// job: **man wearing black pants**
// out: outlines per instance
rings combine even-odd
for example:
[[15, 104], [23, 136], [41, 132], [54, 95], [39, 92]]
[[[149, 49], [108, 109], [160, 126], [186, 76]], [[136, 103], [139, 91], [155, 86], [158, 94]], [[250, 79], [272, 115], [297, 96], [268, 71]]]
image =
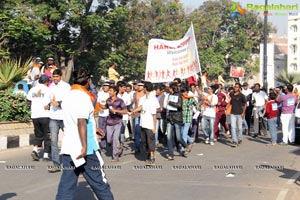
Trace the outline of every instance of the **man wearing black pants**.
[[39, 161], [38, 148], [42, 146], [44, 141], [44, 151], [43, 160], [50, 160], [49, 156], [51, 148], [51, 141], [49, 135], [48, 136], [49, 130], [49, 106], [51, 99], [51, 95], [50, 90], [47, 86], [49, 82], [49, 77], [43, 74], [39, 79], [39, 84], [29, 90], [27, 97], [27, 101], [31, 103], [31, 117], [33, 121], [34, 128], [34, 132], [35, 136], [33, 142], [34, 147], [31, 155], [34, 161]]

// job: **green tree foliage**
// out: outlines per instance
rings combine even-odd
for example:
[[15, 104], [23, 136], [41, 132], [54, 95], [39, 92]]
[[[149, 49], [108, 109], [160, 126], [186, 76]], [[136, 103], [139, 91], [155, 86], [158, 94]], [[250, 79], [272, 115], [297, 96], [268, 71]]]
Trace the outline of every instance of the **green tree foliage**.
[[96, 78], [107, 73], [108, 63], [114, 61], [119, 66], [116, 70], [128, 79], [139, 79], [144, 77], [146, 62], [148, 41], [152, 38], [160, 38], [170, 40], [180, 39], [193, 21], [202, 68], [212, 71], [214, 67], [220, 68], [226, 66], [224, 74], [228, 73], [230, 65], [245, 65], [251, 54], [259, 51], [259, 45], [263, 39], [263, 21], [259, 19], [257, 14], [250, 12], [231, 19], [231, 0], [205, 1], [202, 6], [189, 13], [185, 13], [183, 7], [178, 0], [88, 0], [81, 1], [77, 0], [6, 0], [0, 2], [0, 58], [22, 58], [22, 60], [38, 55], [45, 60], [48, 56], [54, 57], [65, 72], [66, 80], [69, 80], [72, 69], [81, 66], [87, 67], [92, 71]]
[[[234, 18], [230, 18], [232, 2], [228, 0], [221, 0], [219, 1], [206, 1], [196, 10], [191, 13], [190, 20], [194, 22], [195, 28], [195, 32], [197, 39], [197, 43], [199, 47], [199, 51], [202, 68], [206, 69], [215, 65], [223, 67], [227, 67], [224, 71], [228, 73], [231, 65], [244, 66], [250, 58], [252, 53], [259, 53], [259, 45], [263, 40], [263, 21], [259, 18], [257, 13], [252, 12], [248, 12], [244, 15], [240, 15]], [[274, 29], [269, 25], [269, 31], [274, 31]]]

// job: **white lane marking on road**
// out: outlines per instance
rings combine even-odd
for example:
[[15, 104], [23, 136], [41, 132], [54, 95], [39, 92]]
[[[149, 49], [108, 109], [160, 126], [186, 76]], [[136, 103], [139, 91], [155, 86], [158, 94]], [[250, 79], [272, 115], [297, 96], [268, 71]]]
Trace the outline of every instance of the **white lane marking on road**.
[[[282, 189], [279, 193], [276, 199], [277, 200], [285, 200], [287, 194], [289, 190], [290, 189]], [[300, 176], [300, 171], [296, 173], [286, 182], [286, 185], [292, 185]]]
[[288, 189], [284, 189], [280, 191], [276, 199], [277, 200], [285, 200], [287, 194], [289, 190]]
[[8, 162], [6, 161], [0, 161], [0, 163], [3, 163], [1, 164]]

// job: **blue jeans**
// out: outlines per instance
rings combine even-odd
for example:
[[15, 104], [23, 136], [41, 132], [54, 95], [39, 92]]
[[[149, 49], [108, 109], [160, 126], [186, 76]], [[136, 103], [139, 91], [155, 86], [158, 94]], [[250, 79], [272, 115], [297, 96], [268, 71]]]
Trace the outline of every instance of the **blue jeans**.
[[159, 134], [159, 130], [161, 130], [161, 133], [164, 134], [165, 134], [164, 119], [160, 118], [158, 120], [157, 118], [156, 131], [155, 136], [156, 144], [160, 143], [159, 142], [158, 138]]
[[182, 130], [182, 138], [186, 143], [191, 144], [194, 142], [193, 140], [188, 134], [190, 127], [191, 123], [185, 123], [184, 125], [183, 123]]
[[239, 141], [237, 140], [242, 141], [243, 137], [242, 130], [243, 132], [242, 126], [243, 120], [241, 116], [242, 115], [236, 115], [232, 114], [230, 115], [231, 123], [231, 130], [232, 138], [233, 142], [237, 142], [236, 143]]
[[[213, 117], [203, 116], [202, 119], [202, 130], [204, 134], [207, 137], [205, 138], [210, 138], [210, 141], [213, 142], [214, 140], [214, 129], [215, 117]], [[209, 126], [209, 129], [207, 129], [207, 126]]]
[[51, 158], [53, 162], [53, 163], [56, 167], [60, 166], [60, 159], [58, 145], [58, 141], [59, 129], [62, 129], [62, 131], [64, 127], [63, 120], [60, 120], [50, 119], [49, 124], [49, 128], [51, 136]]
[[114, 198], [104, 172], [103, 169], [103, 165], [104, 163], [99, 151], [95, 151], [94, 154], [86, 156], [86, 163], [83, 165], [77, 168], [74, 167], [71, 157], [68, 155], [63, 155], [62, 160], [63, 170], [58, 188], [58, 191], [56, 196], [56, 200], [73, 200], [75, 196], [76, 188], [77, 188], [78, 176], [82, 173], [87, 182], [91, 187], [98, 199], [105, 200], [113, 200]]
[[187, 146], [186, 142], [183, 141], [181, 133], [181, 125], [175, 123], [173, 124], [169, 122], [167, 124], [167, 131], [166, 129], [167, 134], [167, 138], [168, 152], [169, 156], [174, 156], [173, 148], [174, 132], [175, 130], [176, 137], [178, 142], [183, 146], [180, 150], [180, 152], [183, 152], [184, 148]]
[[138, 117], [134, 118], [135, 136], [135, 147], [138, 151], [140, 149], [141, 141], [140, 142], [141, 136], [141, 132], [140, 121], [140, 117]]
[[271, 142], [273, 143], [277, 143], [277, 128], [276, 130], [277, 117], [272, 118], [267, 120], [268, 126], [271, 136]]

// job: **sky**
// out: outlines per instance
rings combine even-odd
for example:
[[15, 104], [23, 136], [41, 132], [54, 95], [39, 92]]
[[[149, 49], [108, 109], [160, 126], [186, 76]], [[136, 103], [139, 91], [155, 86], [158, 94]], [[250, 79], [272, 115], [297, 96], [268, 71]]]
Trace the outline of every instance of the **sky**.
[[[284, 10], [272, 11], [270, 10], [269, 12], [271, 16], [268, 17], [268, 22], [270, 22], [276, 27], [277, 31], [277, 36], [283, 36], [287, 35], [287, 25], [288, 19], [287, 15], [289, 12], [296, 13], [296, 11], [288, 10], [289, 11]], [[205, 0], [180, 0], [180, 1], [185, 7], [185, 8], [189, 10], [194, 8], [198, 8]], [[298, 0], [268, 0], [269, 5], [273, 4], [292, 5], [299, 4], [298, 7], [298, 12], [300, 12], [300, 1]], [[247, 5], [247, 4], [260, 5], [264, 5], [265, 1], [265, 0], [238, 0], [234, 2], [240, 3], [241, 7], [245, 9]], [[262, 18], [263, 18], [263, 11], [257, 11]], [[281, 16], [275, 16], [276, 14]]]

